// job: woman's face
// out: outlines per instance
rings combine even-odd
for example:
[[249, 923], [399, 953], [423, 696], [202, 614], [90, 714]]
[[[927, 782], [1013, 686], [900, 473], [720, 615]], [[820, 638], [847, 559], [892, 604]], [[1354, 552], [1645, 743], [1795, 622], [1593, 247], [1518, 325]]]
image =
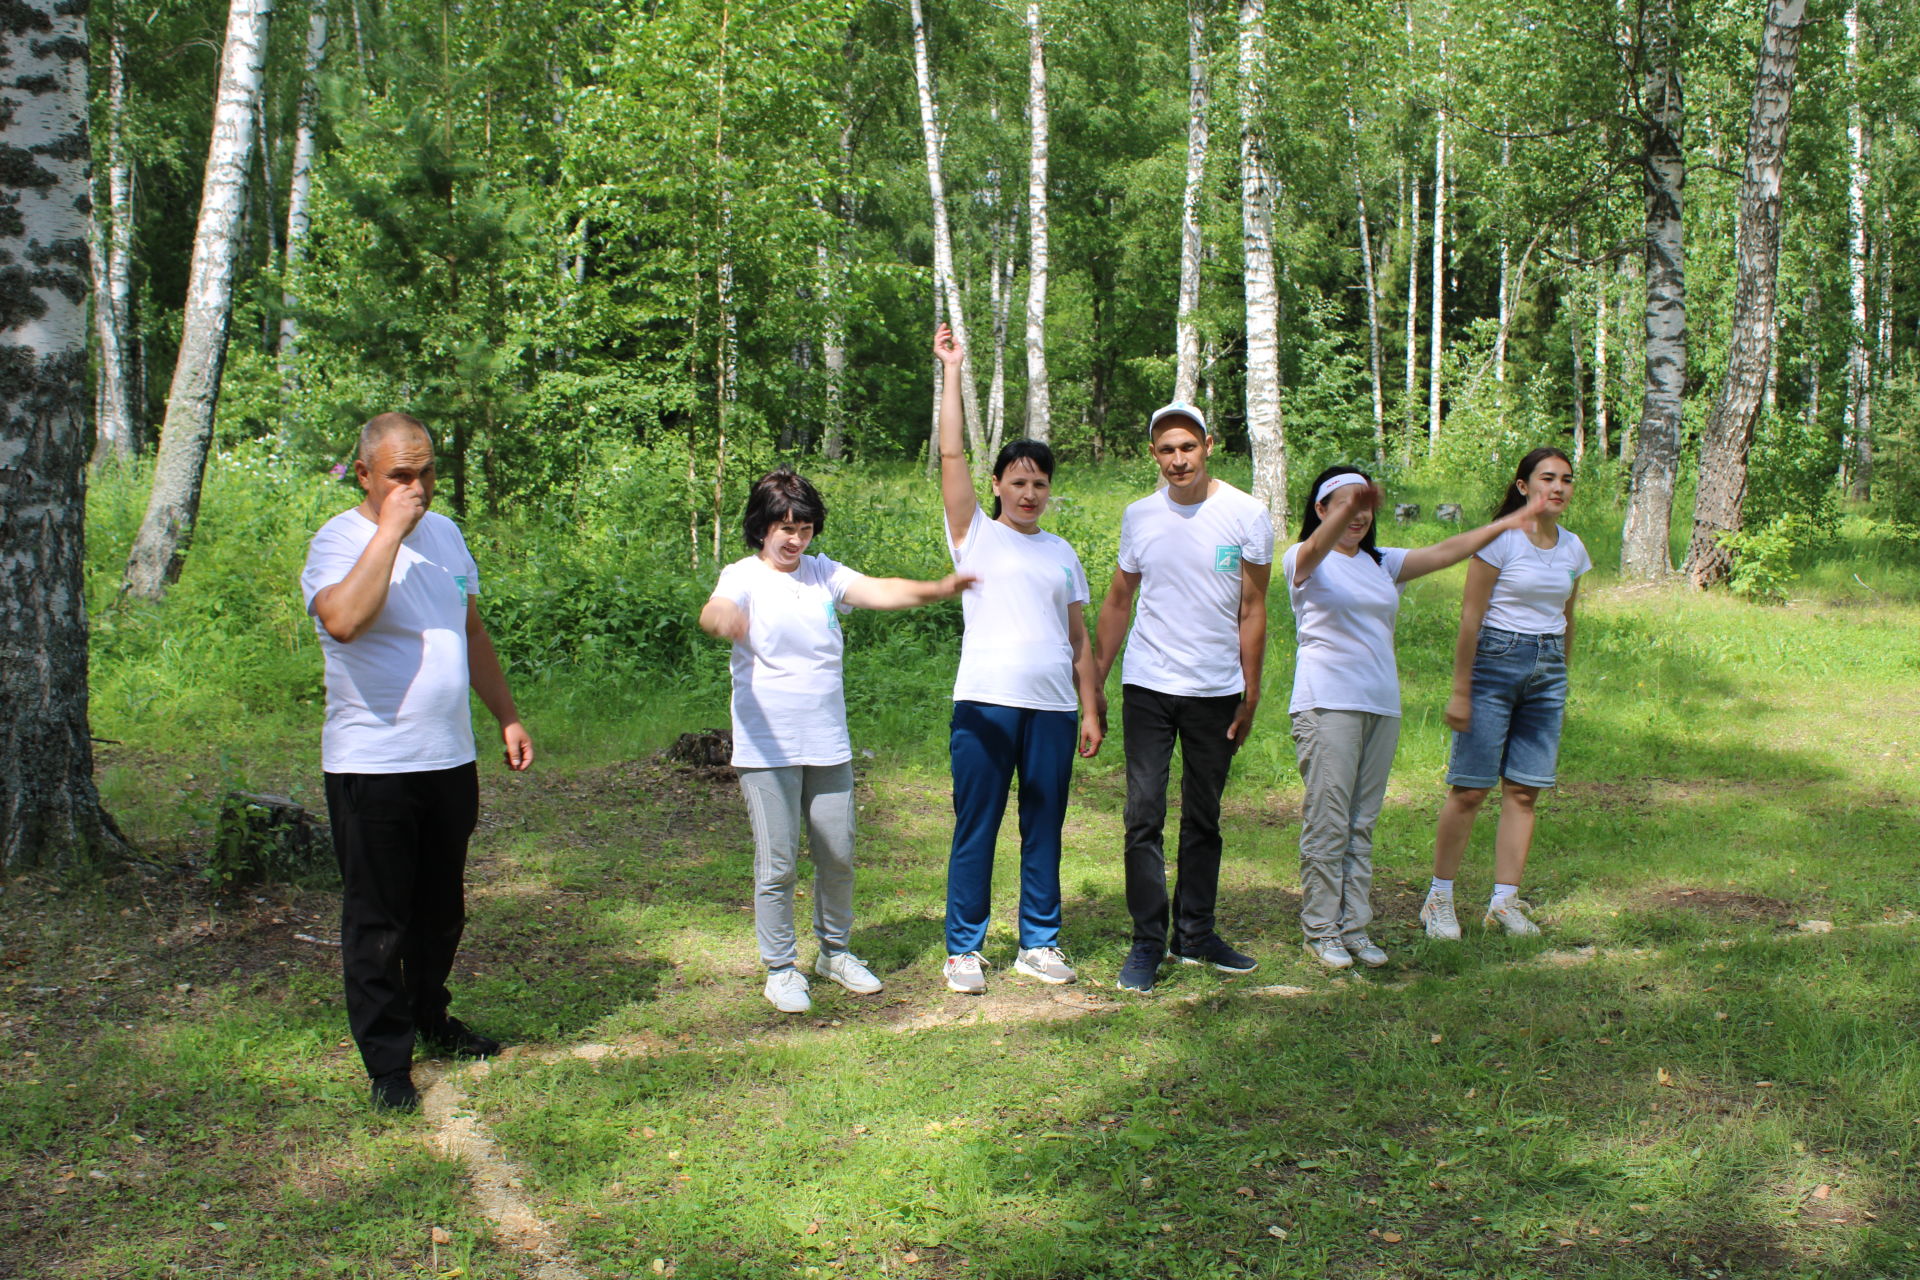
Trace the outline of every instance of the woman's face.
[[1549, 456], [1538, 463], [1529, 477], [1515, 482], [1517, 491], [1529, 502], [1535, 495], [1545, 495], [1547, 513], [1557, 518], [1563, 512], [1570, 498], [1574, 480], [1572, 464], [1560, 458]]
[[[1357, 504], [1348, 513], [1347, 525], [1340, 532], [1336, 546], [1343, 554], [1354, 554], [1373, 524], [1374, 511]], [[1329, 512], [1329, 501], [1316, 502], [1316, 509], [1324, 522]]]
[[1002, 504], [1002, 514], [1012, 525], [1030, 527], [1036, 524], [1047, 506], [1050, 496], [1050, 478], [1029, 458], [1022, 457], [1010, 462], [993, 482], [993, 491]]
[[804, 523], [786, 519], [771, 523], [764, 534], [760, 557], [781, 572], [793, 572], [798, 568], [801, 558], [814, 536], [815, 528], [811, 522]]

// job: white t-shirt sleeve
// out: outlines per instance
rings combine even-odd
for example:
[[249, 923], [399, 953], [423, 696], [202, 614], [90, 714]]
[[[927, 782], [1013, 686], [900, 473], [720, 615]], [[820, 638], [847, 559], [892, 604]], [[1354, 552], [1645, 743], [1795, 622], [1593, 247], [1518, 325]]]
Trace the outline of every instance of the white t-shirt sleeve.
[[942, 533], [948, 537], [948, 549], [955, 566], [959, 567], [972, 552], [976, 544], [982, 527], [988, 521], [984, 511], [976, 502], [970, 522], [957, 544], [951, 541], [951, 531], [948, 526], [944, 512], [941, 517]]
[[[1575, 571], [1576, 578], [1592, 571], [1594, 566], [1592, 561], [1583, 543], [1576, 539], [1576, 545], [1578, 553], [1578, 567]], [[1563, 536], [1573, 537], [1574, 535], [1563, 530]]]
[[1137, 533], [1137, 522], [1130, 508], [1123, 516], [1117, 555], [1117, 565], [1123, 572], [1134, 574], [1141, 572], [1135, 540]]
[[1511, 539], [1517, 534], [1514, 529], [1504, 531], [1485, 547], [1475, 553], [1475, 557], [1497, 570], [1504, 570], [1509, 566], [1515, 547]]
[[1397, 589], [1403, 593], [1408, 585], [1400, 580], [1400, 573], [1408, 553], [1406, 548], [1378, 548], [1381, 557], [1380, 565], [1387, 575], [1395, 584]]
[[866, 576], [825, 556], [817, 556], [817, 560], [835, 607], [842, 615], [851, 613], [854, 606], [846, 602], [844, 597], [848, 589]]
[[344, 581], [357, 562], [362, 549], [351, 537], [330, 522], [319, 531], [311, 541], [308, 555], [301, 577], [301, 586], [307, 612], [312, 615], [315, 597], [323, 590]]
[[1241, 545], [1241, 555], [1244, 562], [1267, 566], [1272, 563], [1275, 541], [1275, 534], [1270, 513], [1262, 510], [1250, 521], [1243, 535]]
[[710, 598], [727, 600], [741, 608], [747, 608], [752, 593], [750, 580], [746, 572], [750, 562], [743, 561], [730, 564], [723, 569]]
[[1070, 603], [1083, 605], [1090, 602], [1090, 585], [1082, 564], [1077, 554], [1069, 549], [1073, 559], [1073, 587]]

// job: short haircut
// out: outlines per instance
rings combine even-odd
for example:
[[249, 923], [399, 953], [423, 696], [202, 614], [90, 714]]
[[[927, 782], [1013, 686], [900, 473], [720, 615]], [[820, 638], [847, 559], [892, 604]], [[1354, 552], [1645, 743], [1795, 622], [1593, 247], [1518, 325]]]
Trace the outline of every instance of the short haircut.
[[770, 526], [784, 522], [812, 525], [816, 537], [824, 532], [827, 510], [815, 486], [788, 467], [780, 467], [766, 474], [755, 483], [750, 492], [743, 519], [744, 538], [748, 546], [756, 551], [763, 549], [765, 534]]
[[432, 434], [420, 420], [404, 412], [392, 411], [374, 416], [360, 430], [357, 454], [358, 459], [370, 466], [379, 447], [391, 436], [403, 433], [416, 433], [426, 439], [430, 448], [434, 445]]
[[[1026, 460], [1051, 481], [1055, 468], [1055, 456], [1047, 443], [1030, 439], [1021, 439], [1010, 442], [1003, 446], [992, 469], [993, 478], [997, 481], [1001, 479], [1009, 466], [1018, 461]], [[991, 518], [998, 519], [1002, 512], [1002, 500], [996, 494]]]

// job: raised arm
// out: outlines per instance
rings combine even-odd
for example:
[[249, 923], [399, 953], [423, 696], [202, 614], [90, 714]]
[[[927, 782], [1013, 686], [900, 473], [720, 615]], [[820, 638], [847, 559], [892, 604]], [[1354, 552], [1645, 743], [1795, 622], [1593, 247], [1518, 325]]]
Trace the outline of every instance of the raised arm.
[[1101, 709], [1101, 682], [1098, 666], [1085, 622], [1083, 604], [1069, 604], [1068, 627], [1073, 659], [1073, 671], [1079, 706], [1079, 755], [1090, 759], [1097, 754], [1105, 733], [1104, 716]]
[[1239, 645], [1244, 687], [1241, 704], [1226, 733], [1236, 747], [1244, 745], [1261, 697], [1261, 684], [1267, 632], [1267, 596], [1269, 587], [1271, 566], [1242, 561], [1242, 581], [1238, 612]]
[[893, 578], [860, 577], [848, 585], [843, 597], [846, 603], [858, 608], [886, 611], [903, 610], [955, 597], [976, 580], [976, 574], [956, 573], [934, 581]]
[[1475, 559], [1469, 564], [1454, 657], [1452, 690], [1444, 715], [1445, 722], [1455, 731], [1467, 732], [1471, 724], [1472, 674], [1479, 631], [1490, 602], [1491, 593], [1499, 575], [1499, 570], [1482, 560]]
[[521, 722], [497, 653], [473, 597], [469, 597], [465, 628], [468, 644], [470, 684], [500, 726], [506, 765], [514, 771], [524, 771], [531, 765], [534, 755], [530, 737]]
[[1337, 489], [1326, 499], [1327, 509], [1320, 524], [1295, 554], [1292, 585], [1297, 587], [1306, 583], [1319, 563], [1333, 551], [1354, 515], [1364, 507], [1378, 508], [1380, 496], [1379, 490], [1371, 485], [1348, 484]]
[[1458, 534], [1430, 546], [1408, 550], [1398, 575], [1398, 581], [1407, 582], [1454, 565], [1483, 549], [1509, 529], [1530, 529], [1547, 504], [1544, 492], [1537, 495], [1524, 507], [1484, 526]]
[[418, 485], [411, 484], [391, 490], [378, 512], [376, 532], [344, 579], [317, 592], [312, 603], [313, 614], [333, 639], [345, 644], [356, 640], [372, 626], [385, 606], [398, 549], [427, 511], [426, 497]]
[[957, 548], [967, 535], [978, 501], [964, 448], [961, 388], [964, 351], [956, 342], [948, 326], [942, 323], [936, 331], [933, 349], [944, 370], [939, 418], [938, 445], [941, 467], [941, 491], [950, 544]]

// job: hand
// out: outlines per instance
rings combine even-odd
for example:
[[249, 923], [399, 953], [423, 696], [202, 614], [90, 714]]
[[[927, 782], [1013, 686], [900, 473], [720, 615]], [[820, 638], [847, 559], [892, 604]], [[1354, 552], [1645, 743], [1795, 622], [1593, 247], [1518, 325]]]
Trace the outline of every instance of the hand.
[[951, 371], [958, 369], [965, 355], [964, 348], [960, 347], [955, 339], [949, 326], [941, 323], [936, 330], [933, 346], [934, 355]]
[[1259, 700], [1243, 698], [1235, 715], [1225, 734], [1236, 750], [1243, 746], [1249, 735]]
[[1080, 757], [1090, 759], [1096, 756], [1104, 739], [1105, 733], [1105, 717], [1103, 709], [1087, 709], [1083, 708], [1079, 723], [1079, 744], [1078, 753]]
[[750, 633], [750, 616], [746, 606], [736, 606], [733, 610], [725, 616], [722, 625], [722, 637], [740, 645], [747, 645]]
[[979, 580], [977, 573], [961, 572], [949, 575], [939, 581], [937, 598], [952, 598], [976, 584]]
[[421, 487], [410, 484], [389, 491], [382, 503], [377, 520], [379, 531], [396, 533], [402, 539], [409, 535], [422, 519], [428, 508], [427, 498]]
[[1370, 483], [1341, 486], [1327, 499], [1328, 513], [1325, 518], [1328, 523], [1343, 525], [1359, 512], [1376, 510], [1381, 505], [1384, 495], [1378, 486]]
[[1452, 730], [1463, 733], [1468, 732], [1471, 726], [1471, 693], [1454, 692], [1451, 696], [1443, 714], [1444, 721]]
[[502, 725], [501, 734], [504, 746], [505, 763], [510, 770], [517, 772], [527, 771], [534, 758], [533, 747], [529, 736], [520, 722], [516, 720]]
[[1507, 518], [1508, 526], [1527, 532], [1537, 531], [1538, 517], [1546, 511], [1548, 502], [1547, 495], [1543, 492], [1536, 492], [1522, 508], [1510, 514]]

